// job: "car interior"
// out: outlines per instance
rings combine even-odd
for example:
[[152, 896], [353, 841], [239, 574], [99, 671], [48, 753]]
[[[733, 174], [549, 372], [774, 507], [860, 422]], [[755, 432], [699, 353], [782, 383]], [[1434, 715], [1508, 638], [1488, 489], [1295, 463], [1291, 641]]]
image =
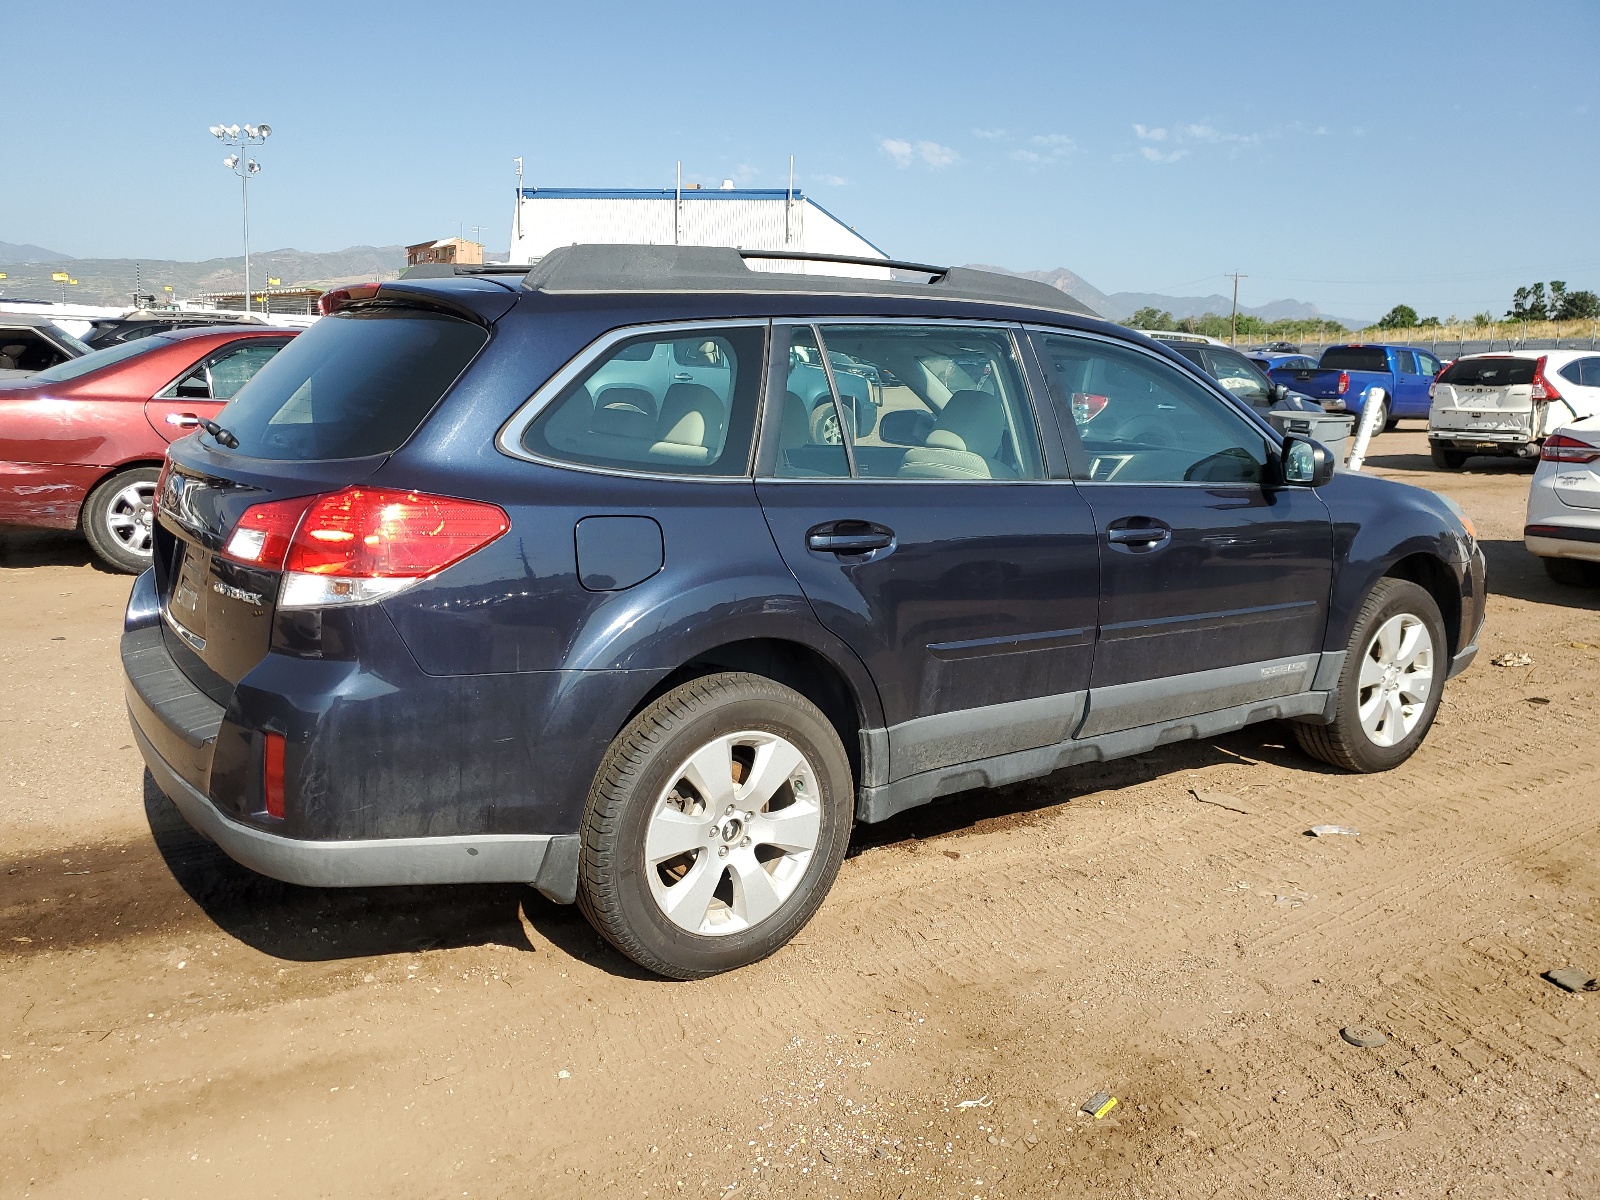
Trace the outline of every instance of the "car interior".
[[30, 327], [0, 327], [0, 370], [38, 371], [47, 369], [68, 360], [71, 356]]

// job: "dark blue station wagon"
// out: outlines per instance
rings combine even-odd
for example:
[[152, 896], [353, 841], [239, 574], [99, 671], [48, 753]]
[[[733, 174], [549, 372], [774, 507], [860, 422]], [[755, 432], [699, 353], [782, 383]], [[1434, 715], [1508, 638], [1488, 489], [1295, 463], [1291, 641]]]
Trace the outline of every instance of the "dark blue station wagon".
[[329, 314], [266, 365], [207, 429], [173, 445], [159, 488], [154, 564], [134, 585], [121, 646], [134, 731], [152, 776], [195, 826], [255, 871], [309, 886], [522, 880], [583, 911], [624, 954], [669, 977], [699, 977], [769, 955], [808, 921], [834, 880], [853, 828], [943, 796], [1285, 718], [1308, 753], [1350, 771], [1384, 771], [1413, 754], [1433, 721], [1445, 680], [1471, 662], [1484, 609], [1485, 563], [1461, 511], [1434, 494], [1338, 470], [1319, 444], [1283, 437], [1165, 346], [1092, 317], [1051, 287], [973, 270], [826, 262], [703, 248], [577, 246], [514, 273], [424, 268], [399, 281], [335, 293]]

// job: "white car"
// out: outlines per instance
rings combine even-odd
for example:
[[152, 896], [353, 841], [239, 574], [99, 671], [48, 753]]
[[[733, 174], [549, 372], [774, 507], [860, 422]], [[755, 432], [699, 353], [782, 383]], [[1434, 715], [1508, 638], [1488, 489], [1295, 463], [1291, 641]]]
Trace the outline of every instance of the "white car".
[[1564, 424], [1600, 413], [1600, 352], [1592, 350], [1513, 350], [1464, 356], [1449, 364], [1430, 387], [1429, 439], [1434, 465], [1446, 469], [1459, 469], [1469, 456], [1481, 454], [1533, 458], [1546, 438]]
[[1549, 576], [1557, 582], [1569, 584], [1600, 584], [1600, 415], [1577, 421], [1560, 428], [1545, 440], [1530, 490], [1524, 534], [1526, 548], [1542, 560]]

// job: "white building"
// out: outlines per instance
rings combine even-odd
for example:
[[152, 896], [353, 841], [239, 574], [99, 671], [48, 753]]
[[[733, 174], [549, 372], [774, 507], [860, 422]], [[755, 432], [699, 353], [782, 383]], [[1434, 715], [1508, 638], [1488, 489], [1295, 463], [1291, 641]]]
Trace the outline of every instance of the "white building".
[[[746, 250], [785, 251], [880, 259], [887, 255], [800, 191], [781, 189], [739, 189], [726, 180], [719, 190], [694, 187], [657, 189], [524, 188], [519, 191], [513, 220], [510, 263], [533, 263], [554, 248], [572, 244], [614, 244], [730, 246]], [[888, 278], [887, 268], [830, 266], [826, 273]], [[804, 272], [807, 264], [754, 261], [751, 267]]]

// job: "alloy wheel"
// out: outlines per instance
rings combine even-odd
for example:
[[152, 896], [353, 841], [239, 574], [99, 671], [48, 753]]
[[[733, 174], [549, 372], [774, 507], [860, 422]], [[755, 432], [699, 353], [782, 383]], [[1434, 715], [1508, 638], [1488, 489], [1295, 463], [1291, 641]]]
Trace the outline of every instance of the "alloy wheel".
[[724, 936], [755, 927], [778, 911], [798, 887], [817, 848], [822, 829], [816, 769], [791, 741], [764, 731], [744, 731], [719, 736], [695, 751], [676, 771], [657, 801], [645, 834], [644, 865], [652, 897], [664, 915], [678, 928], [703, 936]]
[[116, 543], [131, 554], [148, 557], [151, 553], [155, 482], [141, 480], [128, 484], [112, 497], [105, 513], [105, 523], [107, 530]]
[[1400, 613], [1386, 620], [1375, 632], [1363, 656], [1358, 681], [1358, 715], [1363, 730], [1374, 745], [1385, 747], [1396, 745], [1414, 730], [1424, 714], [1433, 688], [1434, 642], [1424, 621], [1411, 613]]

